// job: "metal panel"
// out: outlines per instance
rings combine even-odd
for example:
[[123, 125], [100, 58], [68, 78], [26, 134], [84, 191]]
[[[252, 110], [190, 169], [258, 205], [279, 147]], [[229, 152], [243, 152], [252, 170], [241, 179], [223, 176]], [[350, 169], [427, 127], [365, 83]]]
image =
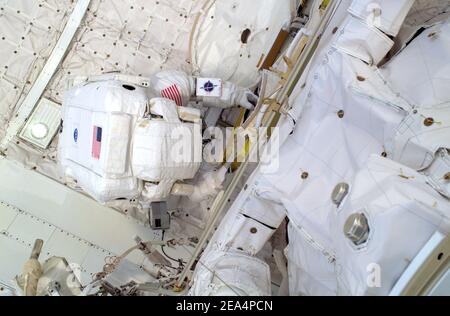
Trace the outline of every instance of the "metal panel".
[[[90, 282], [95, 273], [102, 271], [106, 257], [119, 255], [136, 244], [132, 238], [138, 234], [143, 240], [161, 240], [161, 232], [153, 231], [134, 220], [123, 215], [114, 210], [102, 206], [91, 199], [37, 173], [23, 168], [10, 161], [0, 157], [0, 179], [8, 179], [8, 181], [0, 181], [0, 200], [5, 201], [0, 203], [0, 238], [0, 281], [9, 284], [14, 277], [21, 272], [22, 266], [29, 257], [34, 240], [38, 238], [44, 239], [44, 247], [40, 258], [41, 262], [52, 256], [61, 256], [67, 258], [68, 262], [80, 266], [82, 283]], [[135, 251], [123, 261], [119, 268], [111, 277], [112, 281], [125, 282], [132, 279], [148, 281], [149, 276], [139, 268], [144, 262], [144, 255], [139, 251]], [[173, 257], [180, 257], [176, 250], [170, 250]], [[179, 248], [180, 254], [186, 252]]]
[[25, 245], [29, 247], [31, 253], [31, 248], [34, 243], [36, 239], [41, 239], [46, 242], [51, 236], [55, 230], [54, 226], [50, 225], [43, 221], [30, 214], [24, 213], [20, 213], [20, 211], [16, 211], [19, 213], [11, 225], [6, 232], [11, 238], [15, 239]]
[[161, 239], [161, 232], [153, 231], [134, 220], [116, 211], [103, 206], [93, 200], [35, 172], [23, 168], [5, 159], [0, 159], [0, 178], [9, 180], [0, 182], [0, 199], [45, 221], [63, 230], [101, 247], [113, 253], [120, 253], [135, 245], [133, 237], [138, 234], [145, 240]]
[[[42, 97], [33, 113], [28, 120], [20, 133], [20, 137], [45, 150], [49, 146], [57, 131], [60, 125], [61, 119], [61, 109], [60, 105]], [[36, 135], [36, 132], [42, 133], [42, 135]]]
[[16, 240], [4, 235], [0, 234], [0, 248], [1, 252], [0, 269], [0, 282], [5, 283], [9, 285], [15, 285], [12, 281], [16, 275], [21, 274], [22, 267], [25, 262], [29, 257], [32, 249], [27, 246]]
[[8, 229], [7, 228], [11, 225], [18, 214], [4, 203], [0, 202], [0, 232], [1, 232]]
[[83, 266], [82, 264], [92, 246], [86, 241], [82, 240], [82, 239], [60, 229], [56, 229], [49, 240], [45, 241], [44, 246], [42, 252], [43, 254], [42, 259], [46, 259], [51, 256], [55, 256], [64, 257], [70, 263], [79, 264], [77, 265]]

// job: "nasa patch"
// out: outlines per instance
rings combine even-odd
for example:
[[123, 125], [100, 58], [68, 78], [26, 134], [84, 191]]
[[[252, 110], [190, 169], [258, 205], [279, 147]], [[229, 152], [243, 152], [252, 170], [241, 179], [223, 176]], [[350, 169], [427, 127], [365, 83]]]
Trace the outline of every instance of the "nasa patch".
[[201, 97], [205, 96], [212, 97], [221, 97], [222, 95], [222, 81], [221, 79], [211, 78], [197, 78], [197, 84], [196, 95]]

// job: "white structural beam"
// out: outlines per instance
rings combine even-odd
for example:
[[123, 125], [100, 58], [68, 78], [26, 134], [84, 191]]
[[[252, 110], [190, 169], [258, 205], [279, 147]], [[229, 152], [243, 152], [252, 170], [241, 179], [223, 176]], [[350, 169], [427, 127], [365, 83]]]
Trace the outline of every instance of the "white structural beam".
[[30, 116], [50, 81], [54, 75], [59, 65], [62, 61], [78, 29], [91, 1], [92, 0], [78, 0], [74, 9], [57, 43], [45, 65], [19, 109], [15, 118], [10, 121], [5, 137], [2, 140], [0, 144], [0, 150], [4, 150], [12, 139], [17, 135], [29, 116]]
[[444, 240], [446, 236], [441, 233], [437, 231], [419, 252], [412, 261], [397, 282], [391, 291], [389, 296], [400, 296], [404, 291], [419, 271], [420, 268], [425, 264], [427, 260], [439, 246]]

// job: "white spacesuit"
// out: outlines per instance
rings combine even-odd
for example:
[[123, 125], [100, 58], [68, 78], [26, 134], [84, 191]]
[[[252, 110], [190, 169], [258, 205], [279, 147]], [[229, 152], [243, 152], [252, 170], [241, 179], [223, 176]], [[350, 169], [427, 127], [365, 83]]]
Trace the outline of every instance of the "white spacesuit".
[[[168, 197], [175, 183], [180, 180], [192, 179], [198, 170], [202, 160], [201, 115], [199, 109], [186, 107], [193, 97], [207, 106], [225, 108], [239, 105], [252, 110], [256, 97], [250, 90], [237, 87], [232, 83], [210, 78], [195, 78], [178, 71], [164, 71], [153, 76], [148, 81], [138, 78], [115, 74], [105, 75], [88, 79], [70, 89], [65, 96], [62, 113], [63, 127], [58, 150], [60, 164], [63, 168], [64, 174], [76, 180], [79, 186], [99, 202], [106, 202], [119, 198], [143, 198], [146, 202], [161, 201]], [[218, 186], [223, 181], [223, 176], [215, 177]]]

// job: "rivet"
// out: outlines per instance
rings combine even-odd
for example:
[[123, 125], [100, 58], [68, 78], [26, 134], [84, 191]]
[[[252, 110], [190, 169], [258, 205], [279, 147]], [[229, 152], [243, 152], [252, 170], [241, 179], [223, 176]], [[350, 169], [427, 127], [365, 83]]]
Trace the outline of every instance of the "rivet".
[[250, 229], [250, 231], [252, 234], [256, 234], [257, 232], [257, 228], [253, 227]]
[[342, 110], [339, 110], [337, 113], [337, 114], [339, 118], [343, 118], [345, 114], [346, 113]]
[[382, 157], [386, 158], [387, 157], [387, 153], [386, 152], [382, 152], [381, 155]]
[[366, 78], [362, 76], [358, 75], [357, 78], [357, 80], [362, 82], [366, 80]]
[[309, 176], [308, 172], [304, 172], [301, 174], [301, 178], [305, 180], [305, 178], [306, 180]]
[[443, 179], [444, 177], [444, 180], [449, 181], [450, 181], [450, 172], [448, 172], [444, 175]]
[[430, 117], [428, 119], [427, 117], [424, 121], [424, 125], [428, 127], [434, 124], [434, 119]]

